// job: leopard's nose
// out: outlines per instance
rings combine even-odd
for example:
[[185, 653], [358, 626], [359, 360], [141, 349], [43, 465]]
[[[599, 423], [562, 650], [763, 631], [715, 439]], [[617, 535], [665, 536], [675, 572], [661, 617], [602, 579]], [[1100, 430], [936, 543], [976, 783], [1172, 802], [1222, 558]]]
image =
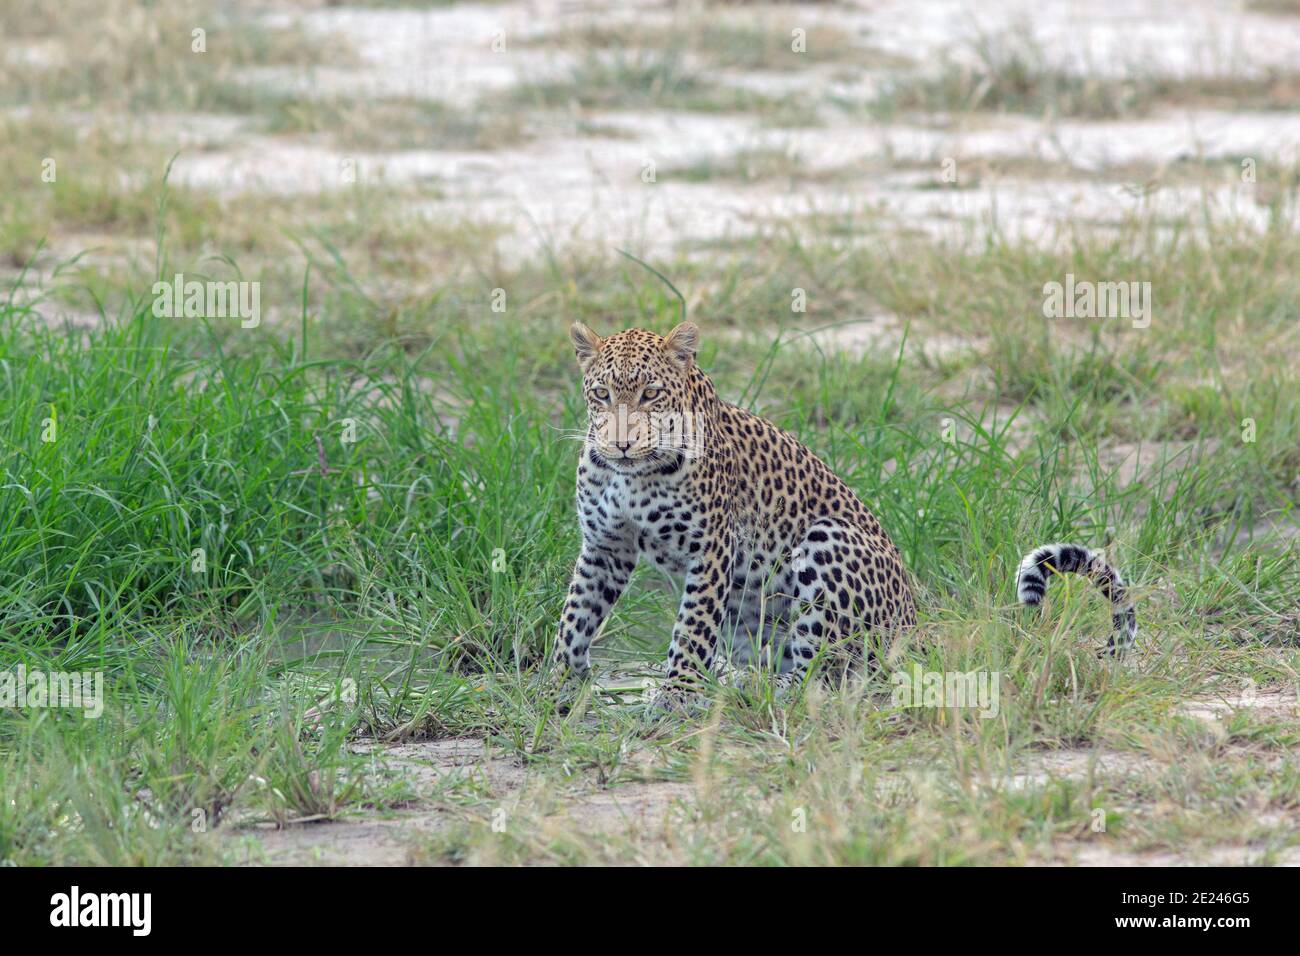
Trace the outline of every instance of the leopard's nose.
[[620, 441], [616, 440], [614, 444], [620, 451], [626, 453], [633, 443], [630, 441]]

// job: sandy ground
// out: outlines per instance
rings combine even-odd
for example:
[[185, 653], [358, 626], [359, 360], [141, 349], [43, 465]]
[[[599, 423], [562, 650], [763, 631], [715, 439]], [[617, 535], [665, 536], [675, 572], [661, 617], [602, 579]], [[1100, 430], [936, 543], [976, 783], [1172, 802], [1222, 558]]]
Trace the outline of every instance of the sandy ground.
[[[1194, 209], [1260, 226], [1268, 219], [1254, 184], [1229, 180], [1144, 194], [1120, 178], [1107, 182], [1104, 171], [1132, 163], [1161, 164], [1177, 159], [1251, 157], [1260, 165], [1295, 162], [1300, 152], [1300, 115], [1180, 109], [1126, 122], [1043, 121], [1021, 117], [986, 117], [971, 125], [934, 117], [907, 117], [885, 124], [841, 110], [820, 109], [805, 127], [770, 128], [759, 115], [666, 111], [583, 111], [588, 127], [618, 132], [617, 138], [576, 134], [572, 115], [537, 113], [529, 122], [530, 141], [518, 147], [471, 152], [440, 149], [437, 143], [395, 153], [348, 153], [308, 139], [249, 137], [183, 155], [173, 172], [177, 180], [226, 193], [244, 190], [315, 192], [339, 188], [343, 161], [353, 160], [363, 181], [409, 184], [436, 182], [440, 197], [415, 204], [411, 213], [442, 221], [487, 221], [508, 226], [498, 249], [506, 262], [530, 259], [546, 245], [586, 244], [625, 245], [654, 255], [678, 246], [745, 236], [792, 218], [820, 215], [852, 216], [959, 240], [979, 240], [991, 230], [1048, 243], [1081, 226], [1101, 229], [1129, 214], [1166, 218]], [[859, 79], [846, 85], [842, 63], [784, 72], [715, 70], [706, 75], [715, 83], [779, 93], [839, 94], [860, 101], [880, 76], [867, 52], [880, 50], [922, 65], [963, 58], [972, 35], [1028, 28], [1054, 63], [1084, 72], [1139, 70], [1173, 75], [1246, 73], [1300, 62], [1300, 36], [1266, 15], [1221, 12], [1221, 3], [1052, 3], [1029, 6], [1016, 3], [885, 3], [767, 9], [762, 23], [811, 29], [822, 23], [850, 33], [863, 44], [865, 67], [848, 70]], [[360, 50], [359, 66], [319, 70], [309, 77], [262, 70], [247, 81], [306, 90], [317, 96], [399, 95], [464, 103], [526, 82], [564, 76], [573, 55], [527, 42], [562, 29], [622, 22], [633, 16], [645, 26], [672, 19], [660, 4], [541, 3], [457, 4], [432, 10], [328, 9], [305, 14], [311, 30], [345, 34]], [[686, 181], [672, 171], [756, 150], [785, 150], [807, 174], [846, 172], [839, 181], [756, 182]], [[1057, 174], [940, 189], [944, 160], [954, 160], [958, 186], [970, 183], [969, 168], [987, 159], [1028, 156], [1059, 168]], [[498, 35], [507, 47], [492, 51]]]
[[[503, 822], [508, 821], [515, 799], [531, 783], [520, 759], [493, 756], [480, 739], [463, 738], [390, 744], [361, 741], [356, 751], [375, 755], [375, 773], [403, 778], [416, 790], [414, 807], [377, 814], [359, 814], [331, 822], [314, 821], [277, 828], [271, 823], [223, 827], [222, 838], [235, 844], [248, 863], [279, 865], [402, 865], [411, 862], [422, 842], [457, 818], [454, 808], [427, 809], [427, 803], [444, 803], [447, 785], [472, 781], [496, 802]], [[646, 783], [628, 782], [609, 789], [593, 786], [573, 788], [553, 817], [556, 825], [579, 820], [583, 831], [615, 835], [657, 828], [665, 823], [676, 806], [694, 797], [691, 785], [668, 782]]]
[[[407, 808], [379, 813], [358, 813], [330, 822], [315, 821], [284, 826], [252, 823], [223, 826], [219, 836], [247, 863], [278, 865], [402, 865], [420, 861], [430, 838], [462, 817], [447, 797], [449, 784], [474, 781], [477, 793], [497, 807], [506, 826], [521, 794], [532, 793], [533, 780], [520, 759], [491, 753], [480, 739], [460, 738], [392, 744], [359, 741], [355, 749], [375, 757], [375, 773], [406, 779], [416, 795]], [[582, 833], [612, 836], [658, 833], [671, 826], [675, 814], [689, 812], [698, 800], [709, 798], [689, 782], [626, 782], [607, 789], [590, 781], [567, 788], [555, 811], [537, 824], [543, 832], [578, 824]], [[1130, 753], [1082, 747], [1032, 754], [1015, 767], [988, 775], [979, 785], [992, 788], [1040, 789], [1062, 780], [1119, 780], [1143, 777], [1157, 768], [1150, 759]], [[1185, 852], [1131, 852], [1071, 842], [1069, 858], [1055, 861], [1087, 866], [1246, 865], [1262, 861], [1263, 848], [1246, 845], [1226, 845]], [[1243, 711], [1264, 719], [1300, 719], [1300, 703], [1294, 690], [1244, 688], [1238, 694], [1189, 700], [1179, 712], [1221, 734], [1224, 721]], [[879, 781], [878, 788], [906, 800], [925, 782], [926, 773], [898, 770]], [[1291, 848], [1272, 861], [1285, 865], [1300, 865], [1300, 848]], [[473, 817], [484, 816], [480, 806]]]

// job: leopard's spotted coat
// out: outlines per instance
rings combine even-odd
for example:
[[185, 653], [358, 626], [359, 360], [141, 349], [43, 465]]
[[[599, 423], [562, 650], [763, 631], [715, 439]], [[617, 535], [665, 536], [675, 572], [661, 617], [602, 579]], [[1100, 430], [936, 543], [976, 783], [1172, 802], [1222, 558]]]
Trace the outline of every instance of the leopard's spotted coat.
[[[724, 645], [735, 661], [772, 653], [783, 685], [800, 679], [822, 646], [864, 631], [887, 632], [915, 624], [917, 609], [900, 554], [875, 516], [837, 475], [801, 442], [773, 424], [719, 398], [710, 379], [695, 363], [699, 331], [687, 322], [665, 336], [634, 328], [603, 339], [578, 323], [571, 330], [590, 413], [587, 438], [577, 467], [577, 500], [583, 542], [559, 624], [556, 658], [578, 674], [588, 670], [590, 645], [642, 557], [685, 582], [668, 652], [666, 698], [690, 690], [704, 670], [725, 668]], [[1046, 573], [1080, 570], [1100, 581], [1119, 608], [1125, 601], [1118, 575], [1088, 550], [1065, 545], [1034, 551], [1021, 573], [1021, 599], [1041, 598]]]

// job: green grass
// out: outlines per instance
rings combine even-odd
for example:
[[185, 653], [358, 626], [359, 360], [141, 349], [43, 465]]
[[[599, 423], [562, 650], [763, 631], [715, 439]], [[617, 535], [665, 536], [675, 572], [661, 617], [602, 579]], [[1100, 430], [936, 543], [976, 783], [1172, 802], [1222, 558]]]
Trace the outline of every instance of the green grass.
[[648, 50], [618, 48], [609, 52], [587, 52], [563, 77], [525, 80], [505, 94], [500, 109], [577, 107], [588, 109], [679, 109], [709, 113], [726, 112], [755, 112], [788, 116], [800, 112], [810, 122], [815, 120], [815, 109], [799, 105], [793, 97], [777, 97], [731, 86], [706, 76], [690, 62], [684, 52], [678, 49]]
[[[1276, 333], [1291, 295], [1285, 235], [1240, 250], [1229, 235], [1164, 252], [1158, 284], [1211, 265], [1227, 278], [1241, 255], [1256, 279], [1184, 290], [1183, 321], [1148, 336], [1095, 328], [1081, 350], [1025, 330], [946, 364], [818, 351], [800, 331], [707, 335], [702, 360], [723, 390], [804, 437], [867, 499], [901, 548], [921, 594], [924, 622], [914, 641], [886, 650], [895, 667], [916, 659], [934, 670], [1001, 670], [1013, 684], [995, 722], [946, 711], [892, 711], [885, 678], [779, 703], [766, 692], [727, 691], [702, 727], [650, 731], [605, 693], [584, 694], [566, 717], [539, 673], [576, 543], [570, 500], [578, 407], [564, 333], [571, 297], [596, 315], [638, 315], [662, 330], [676, 318], [672, 297], [634, 266], [516, 272], [508, 284], [524, 318], [495, 315], [465, 287], [411, 308], [393, 340], [350, 326], [350, 309], [249, 332], [232, 320], [156, 320], [143, 299], [79, 337], [48, 328], [31, 307], [7, 304], [0, 315], [3, 402], [3, 660], [33, 669], [104, 671], [106, 716], [96, 721], [40, 710], [0, 715], [0, 747], [8, 762], [0, 855], [18, 862], [172, 862], [229, 858], [240, 844], [222, 836], [248, 821], [336, 818], [411, 805], [411, 789], [351, 749], [358, 734], [487, 736], [508, 760], [524, 760], [535, 782], [512, 800], [506, 837], [486, 826], [504, 795], [468, 777], [416, 802], [442, 808], [448, 822], [413, 853], [426, 861], [675, 859], [698, 862], [1012, 862], [1052, 857], [1095, 837], [1082, 822], [1099, 801], [1164, 807], [1156, 817], [1126, 815], [1107, 838], [1130, 850], [1238, 839], [1285, 847], [1234, 810], [1212, 827], [1201, 820], [1201, 805], [1288, 807], [1296, 782], [1255, 760], [1293, 744], [1286, 727], [1246, 718], [1213, 747], [1236, 775], [1193, 785], [1167, 754], [1194, 762], [1210, 742], [1174, 710], [1180, 700], [1249, 678], [1268, 689], [1296, 680], [1295, 551], [1232, 540], [1266, 513], [1293, 509], [1297, 411], [1294, 370], [1279, 362], [1225, 375], [1232, 389], [1197, 389], [1192, 348], [1231, 314], [1257, 345]], [[987, 328], [1012, 290], [1104, 255], [1115, 272], [1156, 268], [1143, 248], [1079, 246], [1059, 260], [1016, 247], [908, 259], [915, 276], [982, 275], [987, 286], [946, 315], [961, 286], [932, 280], [920, 298], [877, 284], [873, 294], [925, 328]], [[1106, 546], [1134, 581], [1146, 640], [1134, 663], [1115, 668], [1093, 657], [1108, 620], [1083, 587], [1060, 590], [1043, 619], [1008, 612], [1013, 566], [1028, 544], [1064, 536]], [[750, 809], [741, 822], [703, 803], [675, 807], [671, 833], [589, 836], [555, 823], [558, 787], [587, 787], [595, 795], [641, 781], [681, 781]], [[662, 654], [672, 599], [645, 573], [617, 611], [598, 654], [607, 669], [636, 673]], [[1136, 755], [1166, 768], [1136, 780], [1075, 778], [1015, 791], [998, 782], [1039, 753], [1083, 746]], [[779, 289], [784, 260], [824, 261], [812, 301], [832, 300], [888, 263], [794, 246], [749, 249], [778, 276], [750, 287], [713, 286], [705, 309]], [[1136, 434], [1158, 443], [1174, 428], [1200, 455], [1163, 455], [1129, 485], [1108, 467], [1098, 445], [1134, 417]], [[303, 715], [345, 677], [358, 688], [318, 727]], [[1261, 422], [1255, 444], [1229, 440], [1243, 407]], [[789, 832], [790, 813], [802, 806], [818, 839]], [[897, 769], [925, 765], [934, 776], [899, 784]], [[196, 811], [217, 834], [193, 832]]]
[[792, 26], [779, 17], [747, 16], [745, 20], [729, 19], [714, 9], [705, 16], [677, 19], [656, 27], [643, 23], [596, 23], [573, 29], [557, 31], [527, 41], [529, 45], [584, 51], [662, 51], [696, 56], [714, 68], [741, 70], [794, 70], [832, 63], [886, 66], [900, 66], [899, 59], [856, 46], [843, 31], [827, 26], [803, 27], [803, 52], [796, 52]]
[[799, 155], [790, 151], [776, 148], [756, 148], [743, 150], [725, 156], [703, 158], [681, 167], [670, 167], [660, 172], [665, 179], [692, 182], [732, 181], [747, 184], [777, 180], [804, 181], [814, 178]]
[[409, 149], [470, 150], [489, 150], [518, 145], [527, 139], [518, 114], [458, 108], [436, 101], [395, 98], [361, 100], [342, 97], [326, 98], [287, 94], [269, 95], [262, 91], [251, 91], [243, 100], [232, 103], [236, 111], [259, 115], [263, 130], [270, 135], [327, 134], [338, 150], [384, 151]]
[[1251, 0], [1247, 5], [1249, 9], [1262, 12], [1282, 15], [1293, 14], [1300, 14], [1300, 3], [1295, 0]]

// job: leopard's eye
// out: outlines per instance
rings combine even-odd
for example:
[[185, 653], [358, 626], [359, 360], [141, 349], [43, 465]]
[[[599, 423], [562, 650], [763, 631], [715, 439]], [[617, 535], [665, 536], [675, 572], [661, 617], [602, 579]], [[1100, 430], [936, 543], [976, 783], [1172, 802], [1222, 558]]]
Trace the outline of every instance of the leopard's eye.
[[662, 388], [647, 388], [642, 391], [642, 400], [651, 401], [657, 398], [662, 394], [663, 390]]
[[602, 387], [593, 389], [593, 394], [595, 398], [601, 401], [608, 401], [610, 397], [610, 394], [608, 390]]

